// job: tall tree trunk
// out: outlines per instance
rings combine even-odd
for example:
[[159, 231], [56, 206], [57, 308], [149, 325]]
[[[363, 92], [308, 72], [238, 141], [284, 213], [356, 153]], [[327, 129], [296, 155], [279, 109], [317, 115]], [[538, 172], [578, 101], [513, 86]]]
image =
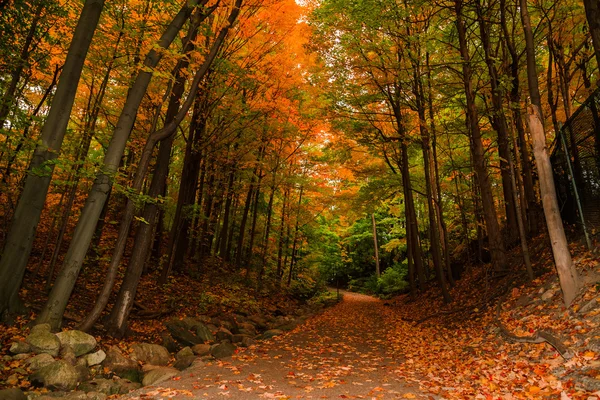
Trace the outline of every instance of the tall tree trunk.
[[[134, 241], [135, 245], [129, 264], [145, 263], [152, 240], [152, 236], [157, 222], [158, 212], [158, 206], [156, 202], [149, 202], [144, 205], [142, 216], [143, 223], [139, 225]], [[105, 308], [107, 304], [115, 282], [123, 248], [112, 258], [104, 284], [93, 307], [79, 327], [83, 331], [90, 330]], [[174, 135], [171, 135], [160, 142], [157, 161], [148, 194], [149, 197], [155, 199], [164, 193], [169, 167], [169, 163]], [[173, 72], [175, 80], [170, 96], [164, 123], [168, 124], [174, 120], [180, 107], [186, 80], [183, 73], [189, 63], [185, 56], [176, 66]], [[187, 53], [193, 49], [193, 41], [196, 35], [198, 24], [193, 24], [188, 33], [183, 53]], [[125, 245], [129, 230], [122, 244]]]
[[297, 255], [297, 247], [299, 236], [299, 227], [300, 227], [299, 223], [300, 213], [303, 196], [304, 191], [304, 187], [302, 185], [300, 188], [296, 213], [296, 219], [294, 231], [294, 236], [292, 244], [292, 251], [289, 270], [288, 278], [287, 282], [288, 288], [291, 284], [293, 275], [294, 267], [296, 263]]
[[380, 278], [381, 273], [380, 268], [379, 251], [377, 238], [377, 234], [375, 216], [373, 212], [371, 215], [372, 223], [372, 227], [374, 246], [374, 256], [376, 268], [376, 278]]
[[518, 146], [521, 156], [521, 167], [523, 179], [524, 193], [527, 205], [526, 211], [528, 231], [531, 235], [537, 233], [538, 220], [537, 215], [538, 208], [534, 186], [533, 176], [529, 150], [529, 145], [526, 139], [526, 135], [521, 110], [520, 68], [520, 56], [516, 49], [514, 41], [508, 28], [506, 0], [500, 0], [500, 15], [503, 34], [510, 58], [509, 66], [510, 72], [510, 99], [512, 116], [513, 122], [517, 131], [518, 141]]
[[463, 0], [455, 0], [456, 22], [462, 63], [463, 81], [467, 106], [467, 122], [471, 137], [471, 148], [477, 180], [481, 193], [481, 198], [488, 236], [493, 265], [496, 270], [504, 270], [507, 266], [505, 250], [498, 222], [491, 185], [489, 178], [482, 138], [479, 123], [479, 117], [475, 102], [475, 95], [472, 82], [472, 72], [463, 13]]
[[598, 68], [600, 68], [600, 5], [597, 0], [583, 0], [584, 5], [589, 28], [592, 39], [593, 46]]
[[[52, 161], [58, 157], [63, 141], [87, 52], [104, 5], [104, 0], [86, 0], [75, 31], [52, 105], [41, 133], [41, 142], [34, 152], [29, 169], [31, 173], [27, 175], [23, 191], [20, 197], [6, 241], [0, 262], [0, 313], [4, 318], [6, 313], [11, 313], [22, 310], [22, 305], [18, 293], [25, 271], [33, 243], [37, 227], [44, 204], [54, 168]], [[48, 174], [39, 172], [48, 169]]]
[[280, 283], [283, 275], [283, 262], [282, 258], [283, 254], [283, 250], [285, 239], [285, 234], [286, 208], [287, 202], [289, 194], [289, 189], [286, 188], [284, 191], [282, 204], [280, 225], [278, 241], [277, 269], [276, 270], [277, 280], [278, 284]]
[[579, 277], [571, 258], [561, 217], [555, 190], [552, 168], [546, 146], [546, 140], [541, 109], [541, 97], [539, 91], [535, 57], [534, 40], [526, 0], [520, 0], [521, 18], [525, 34], [527, 63], [527, 72], [531, 102], [528, 114], [528, 122], [534, 145], [534, 154], [538, 171], [543, 205], [555, 262], [563, 294], [564, 303], [569, 306], [578, 294], [581, 286]]
[[[131, 89], [104, 158], [104, 164], [91, 189], [74, 233], [74, 239], [71, 243], [65, 259], [63, 268], [44, 308], [38, 317], [38, 323], [48, 322], [54, 327], [60, 326], [63, 314], [88, 249], [97, 218], [105, 202], [107, 193], [118, 167], [118, 160], [121, 159], [139, 107], [153, 73], [142, 70], [138, 75]], [[213, 46], [194, 78], [189, 96], [176, 119], [162, 129], [151, 134], [144, 148], [134, 181], [134, 190], [139, 193], [153, 149], [157, 142], [173, 134], [185, 116], [193, 101], [195, 92], [219, 50]], [[169, 25], [158, 43], [159, 48], [167, 48], [175, 38], [197, 3], [197, 0], [192, 0], [186, 4]], [[149, 52], [144, 63], [147, 67], [156, 66], [161, 57], [160, 53], [154, 49]], [[133, 214], [133, 201], [127, 206], [126, 215], [122, 224], [130, 224]], [[230, 25], [226, 25], [215, 40], [215, 45], [219, 40], [223, 41]], [[235, 19], [240, 8], [236, 8]], [[132, 295], [129, 291], [126, 296]]]
[[515, 244], [518, 238], [518, 227], [515, 198], [512, 188], [509, 161], [512, 157], [508, 135], [508, 126], [504, 112], [503, 101], [504, 94], [499, 75], [495, 62], [496, 55], [492, 54], [492, 47], [489, 30], [488, 20], [490, 16], [489, 10], [484, 11], [480, 0], [476, 0], [475, 2], [480, 34], [484, 51], [486, 63], [490, 80], [492, 107], [492, 115], [491, 119], [498, 138], [498, 148], [500, 159], [500, 163], [503, 194], [505, 209], [508, 239], [510, 244]]
[[0, 128], [3, 128], [6, 122], [12, 105], [16, 103], [15, 95], [18, 85], [28, 61], [31, 50], [31, 45], [36, 34], [38, 24], [41, 18], [41, 15], [46, 1], [38, 0], [33, 13], [33, 18], [29, 29], [17, 63], [10, 76], [10, 80], [7, 88], [0, 100]]

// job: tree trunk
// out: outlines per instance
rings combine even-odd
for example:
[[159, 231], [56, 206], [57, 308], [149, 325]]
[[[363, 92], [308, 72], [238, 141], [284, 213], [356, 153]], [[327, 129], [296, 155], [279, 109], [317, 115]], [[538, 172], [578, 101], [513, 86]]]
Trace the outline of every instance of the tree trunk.
[[542, 201], [555, 262], [563, 294], [564, 303], [568, 307], [579, 293], [581, 285], [578, 274], [571, 258], [557, 200], [551, 163], [547, 152], [545, 132], [543, 124], [543, 117], [541, 113], [541, 97], [539, 91], [535, 57], [533, 34], [529, 17], [526, 0], [520, 0], [522, 22], [524, 29], [526, 42], [527, 72], [531, 102], [528, 114], [528, 122], [534, 146], [534, 154], [538, 171]]
[[588, 24], [591, 36], [594, 49], [595, 56], [597, 64], [600, 69], [600, 5], [597, 0], [583, 0], [584, 5]]
[[518, 236], [518, 226], [516, 210], [516, 206], [514, 202], [515, 197], [512, 188], [509, 161], [512, 157], [508, 136], [508, 126], [504, 112], [503, 101], [504, 94], [495, 62], [496, 57], [492, 52], [492, 46], [489, 34], [489, 26], [487, 22], [490, 13], [484, 11], [481, 4], [481, 0], [475, 1], [480, 34], [484, 51], [486, 63], [490, 80], [492, 107], [492, 115], [491, 119], [494, 128], [497, 133], [504, 203], [505, 207], [507, 234], [508, 240], [510, 244], [516, 243]]
[[493, 265], [496, 270], [505, 270], [507, 265], [505, 250], [497, 218], [497, 214], [494, 201], [491, 184], [489, 178], [481, 133], [479, 126], [479, 118], [475, 102], [475, 95], [472, 82], [472, 73], [466, 35], [466, 29], [463, 17], [463, 5], [462, 0], [455, 0], [456, 24], [458, 33], [461, 56], [463, 62], [462, 67], [464, 88], [465, 92], [467, 107], [466, 111], [468, 128], [471, 135], [471, 150], [477, 179], [481, 194], [482, 203], [488, 236]]
[[377, 278], [380, 278], [381, 272], [380, 270], [379, 253], [377, 238], [376, 222], [375, 219], [374, 213], [371, 214], [372, 224], [373, 237], [374, 245], [374, 254], [376, 269], [376, 274]]
[[[46, 305], [38, 317], [38, 323], [48, 322], [54, 327], [60, 326], [63, 314], [88, 249], [97, 218], [105, 202], [108, 191], [118, 167], [118, 161], [122, 156], [138, 110], [153, 73], [142, 70], [138, 75], [130, 91], [105, 156], [103, 167], [91, 189], [83, 209], [64, 262], [64, 266], [50, 295]], [[162, 129], [151, 134], [142, 154], [134, 184], [134, 190], [139, 193], [153, 149], [156, 143], [172, 134], [184, 118], [193, 101], [195, 92], [213, 60], [218, 50], [213, 47], [194, 78], [189, 96], [176, 119]], [[197, 1], [191, 0], [175, 17], [159, 41], [158, 47], [167, 49], [175, 38], [192, 11]], [[149, 52], [144, 63], [146, 67], [155, 67], [162, 56], [154, 49]], [[133, 216], [133, 202], [126, 212], [124, 224], [130, 223]], [[219, 40], [222, 32], [229, 27], [223, 28], [215, 42]]]
[[37, 227], [44, 204], [54, 168], [53, 160], [57, 158], [61, 148], [72, 108], [85, 58], [104, 5], [104, 0], [86, 0], [72, 40], [64, 67], [51, 108], [41, 133], [41, 143], [37, 147], [33, 155], [28, 174], [23, 191], [20, 197], [6, 241], [0, 264], [0, 315], [22, 310], [18, 293], [25, 271], [33, 243]]

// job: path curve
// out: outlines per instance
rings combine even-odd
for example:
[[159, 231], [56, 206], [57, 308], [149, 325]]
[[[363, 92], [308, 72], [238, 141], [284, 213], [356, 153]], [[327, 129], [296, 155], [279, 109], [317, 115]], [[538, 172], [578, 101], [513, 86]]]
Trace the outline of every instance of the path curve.
[[408, 383], [394, 372], [402, 361], [401, 356], [388, 352], [386, 338], [393, 324], [393, 312], [380, 301], [368, 296], [346, 292], [342, 302], [305, 322], [286, 334], [261, 342], [248, 349], [243, 349], [232, 358], [192, 367], [184, 371], [178, 376], [157, 386], [149, 386], [122, 397], [122, 399], [204, 399], [269, 399], [394, 399], [399, 398], [434, 399], [438, 397], [421, 393], [416, 385]]

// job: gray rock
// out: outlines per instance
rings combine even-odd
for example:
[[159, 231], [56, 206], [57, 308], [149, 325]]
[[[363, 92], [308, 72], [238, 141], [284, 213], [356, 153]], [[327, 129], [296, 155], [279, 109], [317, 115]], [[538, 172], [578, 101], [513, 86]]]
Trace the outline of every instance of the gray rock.
[[227, 340], [231, 341], [233, 336], [233, 334], [227, 329], [222, 327], [217, 331], [215, 336], [218, 342], [219, 341]]
[[79, 384], [78, 389], [85, 392], [97, 392], [109, 395], [120, 394], [120, 386], [117, 380], [99, 378], [90, 381]]
[[184, 346], [192, 346], [196, 344], [202, 343], [205, 341], [190, 331], [185, 323], [180, 320], [171, 320], [167, 322], [166, 321], [165, 325], [171, 334], [173, 338], [179, 343]]
[[194, 361], [197, 357], [196, 356], [192, 354], [192, 355], [183, 356], [178, 358], [176, 362], [173, 365], [173, 367], [181, 371], [186, 369], [191, 366]]
[[160, 383], [169, 379], [177, 375], [180, 372], [176, 369], [168, 367], [161, 367], [152, 370], [145, 374], [142, 383], [143, 386], [147, 386]]
[[546, 301], [552, 298], [556, 292], [555, 290], [551, 289], [548, 290], [542, 294], [541, 299], [545, 301]]
[[30, 353], [22, 353], [21, 354], [17, 354], [11, 358], [13, 359], [11, 360], [24, 360], [29, 358], [33, 355]]
[[173, 353], [177, 352], [180, 347], [177, 343], [173, 338], [169, 332], [165, 331], [163, 331], [162, 333], [161, 331], [162, 344], [169, 352]]
[[205, 344], [199, 344], [192, 347], [192, 349], [193, 353], [198, 356], [204, 356], [210, 353], [211, 345]]
[[171, 358], [170, 354], [166, 348], [162, 346], [154, 344], [144, 343], [137, 343], [132, 346], [133, 351], [131, 355], [133, 360], [143, 362], [141, 363], [156, 365], [160, 366], [164, 366], [168, 364]]
[[279, 329], [272, 329], [263, 333], [261, 336], [262, 339], [269, 339], [279, 335], [283, 334], [283, 331]]
[[72, 365], [75, 365], [77, 362], [77, 357], [75, 352], [71, 346], [67, 345], [61, 347], [60, 356], [60, 358]]
[[102, 350], [98, 350], [97, 352], [84, 355], [83, 358], [85, 361], [87, 366], [92, 366], [100, 364], [106, 359], [106, 353]]
[[598, 302], [597, 298], [593, 298], [585, 304], [581, 306], [581, 307], [578, 311], [579, 314], [585, 314], [593, 310], [597, 307], [598, 307]]
[[37, 354], [46, 353], [51, 355], [55, 357], [58, 356], [60, 348], [60, 342], [56, 335], [48, 331], [40, 329], [35, 331], [26, 337], [25, 341], [30, 345], [33, 352]]
[[51, 332], [51, 325], [48, 323], [43, 323], [45, 324], [41, 324], [35, 325], [31, 328], [30, 333], [31, 334], [42, 332]]
[[10, 347], [10, 353], [15, 354], [22, 354], [31, 352], [31, 348], [29, 344], [24, 341], [16, 341], [18, 342], [13, 342]]
[[0, 399], [5, 400], [27, 400], [27, 396], [19, 389], [17, 388], [14, 388], [10, 389], [0, 390]]
[[182, 349], [176, 354], [176, 359], [179, 359], [183, 357], [190, 356], [194, 356], [194, 352], [193, 351], [190, 347], [186, 347]]
[[110, 347], [106, 353], [106, 357], [102, 364], [106, 368], [113, 372], [116, 375], [122, 378], [128, 379], [135, 382], [141, 382], [142, 376], [139, 365], [134, 361], [124, 356], [117, 347]]
[[53, 357], [48, 354], [44, 353], [35, 356], [31, 358], [27, 361], [27, 367], [33, 371], [36, 371], [42, 368], [51, 364], [55, 361]]
[[209, 342], [213, 342], [215, 339], [211, 332], [211, 331], [208, 326], [202, 323], [201, 323], [197, 325], [196, 325], [195, 329], [197, 337], [199, 337], [204, 343]]
[[211, 349], [210, 354], [214, 357], [218, 359], [229, 357], [233, 355], [235, 351], [236, 347], [236, 346], [228, 342], [222, 342], [222, 343], [212, 346]]
[[249, 337], [245, 336], [247, 337], [244, 337], [241, 343], [241, 346], [244, 347], [249, 347], [255, 344], [255, 342], [253, 338]]
[[84, 332], [76, 330], [71, 330], [67, 331], [60, 332], [56, 335], [59, 339], [62, 346], [70, 346], [74, 352], [77, 357], [81, 356], [90, 352], [95, 348], [97, 344], [96, 339], [92, 336]]
[[243, 329], [245, 331], [250, 335], [254, 335], [257, 333], [256, 328], [254, 325], [254, 324], [248, 322], [244, 322], [239, 325], [240, 331], [241, 334]]
[[244, 339], [245, 338], [250, 336], [243, 334], [234, 334], [232, 338], [232, 343], [242, 343]]
[[141, 388], [141, 383], [135, 382], [130, 381], [126, 379], [120, 379], [118, 382], [120, 387], [119, 394], [126, 394], [134, 390]]
[[79, 373], [76, 369], [65, 361], [59, 360], [40, 369], [30, 376], [30, 381], [35, 385], [41, 385], [50, 389], [69, 391], [74, 389], [77, 386]]
[[248, 316], [248, 320], [252, 322], [258, 329], [263, 330], [267, 328], [267, 323], [266, 318], [260, 315], [253, 315], [249, 317]]
[[49, 394], [34, 398], [34, 400], [54, 400], [58, 398], [62, 400], [107, 400], [107, 395], [102, 393], [96, 392], [89, 392], [87, 393], [83, 391], [74, 391], [69, 393], [59, 392], [49, 393]]

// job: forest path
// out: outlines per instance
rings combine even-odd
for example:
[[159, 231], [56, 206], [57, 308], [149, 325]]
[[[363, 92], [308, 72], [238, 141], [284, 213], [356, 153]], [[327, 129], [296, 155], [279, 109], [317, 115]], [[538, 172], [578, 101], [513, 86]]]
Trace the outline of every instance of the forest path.
[[392, 326], [393, 312], [380, 301], [371, 297], [352, 293], [345, 293], [342, 302], [305, 322], [286, 334], [258, 343], [255, 347], [243, 350], [230, 359], [194, 366], [182, 372], [179, 376], [155, 386], [149, 386], [126, 395], [122, 399], [156, 399], [171, 398], [175, 399], [206, 398], [256, 399], [265, 398], [292, 399], [352, 399], [437, 398], [420, 392], [415, 384], [410, 384], [394, 372], [403, 361], [401, 355], [389, 353], [386, 338]]

